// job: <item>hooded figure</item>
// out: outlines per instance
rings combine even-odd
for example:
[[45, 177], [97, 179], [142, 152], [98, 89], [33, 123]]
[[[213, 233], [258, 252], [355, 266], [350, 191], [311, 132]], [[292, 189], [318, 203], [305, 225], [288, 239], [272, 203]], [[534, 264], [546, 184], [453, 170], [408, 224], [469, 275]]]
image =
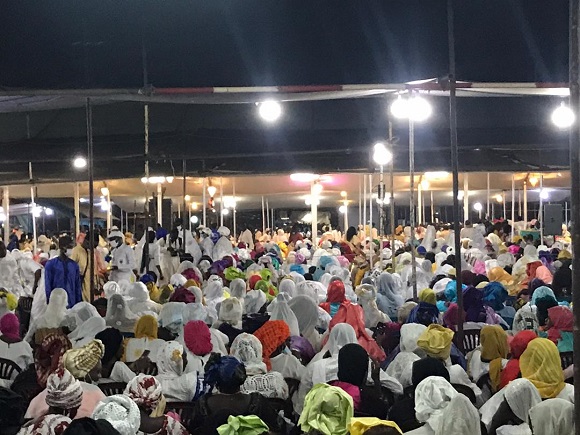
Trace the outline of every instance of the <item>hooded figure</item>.
[[161, 309], [161, 305], [151, 300], [147, 287], [141, 282], [137, 282], [132, 284], [129, 294], [132, 299], [130, 304], [130, 308], [133, 313], [137, 316], [141, 316], [147, 313], [153, 313], [156, 315], [158, 315]]
[[[59, 289], [57, 288], [52, 291], [50, 300], [44, 313], [37, 319], [33, 319], [31, 325], [25, 338], [25, 341], [31, 342], [36, 332], [44, 329], [49, 330], [59, 328], [64, 320], [66, 313], [66, 309], [68, 302], [68, 293], [63, 289]], [[43, 338], [44, 334], [41, 333], [42, 337], [37, 337], [37, 343]]]
[[376, 288], [370, 284], [362, 284], [356, 288], [356, 292], [359, 302], [363, 308], [366, 328], [372, 328], [376, 327], [378, 323], [389, 323], [391, 320], [388, 315], [379, 310], [376, 302], [377, 294]]
[[138, 318], [129, 308], [125, 299], [120, 294], [115, 294], [108, 300], [107, 309], [107, 313], [105, 318], [107, 326], [114, 327], [124, 333], [132, 333], [134, 329], [135, 323], [138, 319]]
[[229, 238], [230, 234], [230, 230], [224, 226], [220, 226], [217, 231], [220, 236], [218, 240], [215, 244], [212, 251], [212, 257], [213, 261], [217, 261], [223, 259], [225, 256], [232, 255], [233, 251], [233, 246]]
[[397, 287], [395, 279], [391, 274], [384, 272], [377, 278], [377, 306], [381, 311], [389, 316], [389, 318], [393, 319], [397, 317], [397, 311], [399, 307], [403, 305], [404, 301], [401, 293], [401, 289]]

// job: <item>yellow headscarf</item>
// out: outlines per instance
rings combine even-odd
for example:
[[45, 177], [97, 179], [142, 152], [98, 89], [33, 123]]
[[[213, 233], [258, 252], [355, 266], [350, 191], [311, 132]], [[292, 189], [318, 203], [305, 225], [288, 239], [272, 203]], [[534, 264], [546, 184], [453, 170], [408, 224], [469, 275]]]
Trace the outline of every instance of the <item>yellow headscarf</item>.
[[349, 431], [350, 435], [362, 435], [369, 429], [376, 426], [384, 426], [391, 427], [398, 431], [401, 435], [403, 433], [397, 424], [393, 421], [382, 420], [378, 418], [374, 417], [355, 417], [350, 420], [349, 427]]
[[428, 304], [436, 305], [436, 296], [435, 291], [429, 288], [425, 288], [427, 289], [422, 290], [419, 295], [419, 301], [421, 302], [430, 303]]
[[507, 334], [499, 325], [487, 325], [482, 328], [480, 333], [481, 355], [481, 360], [489, 362], [489, 372], [492, 389], [492, 392], [496, 392], [501, 381], [502, 359], [507, 358], [509, 347], [507, 341]]
[[150, 315], [144, 315], [136, 322], [134, 331], [135, 335], [135, 338], [141, 338], [158, 339], [158, 321], [154, 316]]
[[523, 378], [527, 379], [535, 385], [543, 399], [555, 398], [564, 389], [565, 385], [563, 373], [561, 366], [560, 355], [556, 345], [548, 339], [544, 338], [536, 338], [530, 342], [520, 358], [520, 370]]
[[421, 335], [417, 341], [417, 345], [430, 356], [445, 361], [450, 355], [452, 340], [454, 335], [453, 331], [438, 324], [431, 324]]
[[502, 268], [498, 266], [491, 269], [488, 274], [488, 278], [489, 282], [498, 282], [505, 286], [509, 293], [513, 294], [518, 291], [517, 285], [514, 285], [514, 280], [512, 276]]
[[560, 251], [557, 258], [559, 259], [557, 260], [572, 259], [572, 257], [571, 253], [567, 250], [564, 250]]
[[157, 286], [154, 282], [150, 282], [146, 284], [146, 286], [149, 292], [150, 299], [154, 301], [155, 302], [159, 302], [159, 299], [161, 292]]

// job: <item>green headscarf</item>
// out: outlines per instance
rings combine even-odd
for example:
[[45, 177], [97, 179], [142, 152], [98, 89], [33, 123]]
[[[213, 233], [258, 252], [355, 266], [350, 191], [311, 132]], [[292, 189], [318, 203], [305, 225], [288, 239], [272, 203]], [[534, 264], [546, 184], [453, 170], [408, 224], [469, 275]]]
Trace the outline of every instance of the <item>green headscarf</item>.
[[353, 416], [353, 398], [340, 388], [330, 386], [327, 384], [316, 384], [305, 397], [304, 408], [298, 423], [303, 432], [307, 433], [314, 429], [325, 435], [344, 435], [348, 434], [348, 424]]
[[258, 417], [254, 415], [244, 416], [234, 416], [230, 415], [228, 418], [227, 424], [222, 425], [217, 428], [218, 435], [259, 435], [270, 432], [268, 426]]

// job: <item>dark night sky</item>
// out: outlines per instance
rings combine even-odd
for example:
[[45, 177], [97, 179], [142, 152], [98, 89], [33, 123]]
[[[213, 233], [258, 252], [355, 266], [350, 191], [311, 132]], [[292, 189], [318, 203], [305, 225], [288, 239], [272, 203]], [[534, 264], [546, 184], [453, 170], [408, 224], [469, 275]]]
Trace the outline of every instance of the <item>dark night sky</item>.
[[[401, 82], [444, 75], [447, 70], [446, 2], [441, 0], [230, 0], [60, 1], [0, 0], [0, 86], [41, 88], [60, 87], [140, 87], [143, 83], [141, 64], [142, 34], [147, 48], [149, 80], [154, 86], [232, 86]], [[567, 0], [463, 0], [456, 2], [457, 73], [459, 79], [479, 81], [567, 81], [568, 9]]]

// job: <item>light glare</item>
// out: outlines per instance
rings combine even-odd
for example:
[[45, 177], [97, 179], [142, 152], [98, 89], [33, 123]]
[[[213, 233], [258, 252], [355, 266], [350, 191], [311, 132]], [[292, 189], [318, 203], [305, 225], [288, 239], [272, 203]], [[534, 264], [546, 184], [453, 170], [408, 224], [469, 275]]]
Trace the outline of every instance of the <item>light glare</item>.
[[279, 119], [281, 115], [282, 111], [282, 107], [278, 102], [271, 100], [267, 100], [259, 104], [259, 114], [265, 121], [269, 122], [273, 122]]
[[380, 166], [384, 166], [392, 160], [392, 154], [386, 147], [383, 143], [379, 142], [374, 145], [373, 154], [373, 158], [374, 162]]
[[87, 166], [87, 162], [85, 158], [81, 156], [77, 156], [73, 161], [73, 166], [78, 169], [81, 169], [86, 167]]
[[551, 119], [555, 126], [561, 129], [565, 129], [571, 127], [575, 121], [575, 115], [573, 111], [569, 107], [562, 102], [560, 106], [559, 106], [552, 112]]

